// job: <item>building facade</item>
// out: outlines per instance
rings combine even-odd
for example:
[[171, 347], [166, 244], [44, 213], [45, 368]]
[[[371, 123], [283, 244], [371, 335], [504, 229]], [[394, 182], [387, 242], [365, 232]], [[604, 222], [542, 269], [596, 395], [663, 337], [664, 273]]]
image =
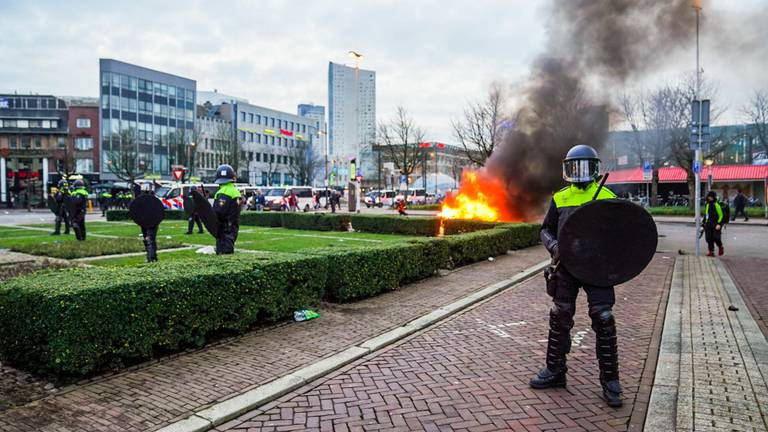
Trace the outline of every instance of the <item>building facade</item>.
[[68, 100], [69, 119], [68, 124], [68, 138], [67, 142], [68, 150], [73, 156], [73, 164], [77, 173], [98, 178], [100, 171], [100, 143], [99, 110], [98, 99], [92, 99]]
[[34, 95], [0, 94], [0, 201], [0, 205], [17, 207], [36, 206], [44, 202], [47, 192], [45, 186], [48, 182], [50, 174], [56, 171], [56, 159], [61, 159], [66, 148], [69, 112], [64, 100], [50, 95]]
[[[295, 162], [294, 157], [319, 157], [311, 151], [314, 146], [313, 135], [316, 123], [314, 119], [242, 102], [234, 102], [232, 106], [233, 126], [237, 132], [237, 136], [242, 148], [249, 183], [263, 186], [272, 185], [297, 185], [291, 167]], [[313, 180], [320, 173], [316, 172], [312, 174]]]
[[142, 172], [170, 179], [172, 166], [186, 163], [190, 150], [188, 146], [194, 141], [195, 131], [196, 81], [162, 72], [110, 59], [100, 59], [100, 130], [102, 179], [109, 180], [118, 179], [111, 169], [120, 148], [120, 133], [131, 133], [138, 144], [137, 165]]
[[319, 157], [323, 157], [323, 168], [321, 173], [323, 184], [329, 173], [328, 160], [329, 155], [328, 140], [328, 133], [326, 121], [326, 111], [324, 106], [311, 104], [299, 104], [297, 108], [297, 112], [299, 116], [312, 119], [315, 123], [312, 130], [313, 152]]
[[343, 183], [349, 180], [349, 160], [357, 159], [360, 173], [364, 178], [369, 177], [375, 172], [376, 167], [372, 149], [376, 134], [376, 71], [365, 70], [329, 62], [328, 87], [329, 128], [328, 133], [330, 156], [335, 166], [340, 167], [338, 180]]
[[207, 102], [197, 106], [197, 127], [200, 132], [196, 145], [195, 164], [195, 169], [192, 175], [198, 177], [204, 182], [212, 182], [215, 178], [217, 167], [224, 163], [229, 163], [226, 153], [222, 150], [226, 145], [225, 138], [232, 135], [231, 104], [215, 105]]

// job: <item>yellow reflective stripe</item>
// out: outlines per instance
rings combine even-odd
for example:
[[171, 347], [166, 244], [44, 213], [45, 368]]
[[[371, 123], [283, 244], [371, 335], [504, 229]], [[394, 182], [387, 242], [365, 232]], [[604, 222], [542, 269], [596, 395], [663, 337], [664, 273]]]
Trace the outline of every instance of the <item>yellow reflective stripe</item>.
[[275, 134], [275, 131], [271, 129], [264, 129], [263, 132], [269, 134]]

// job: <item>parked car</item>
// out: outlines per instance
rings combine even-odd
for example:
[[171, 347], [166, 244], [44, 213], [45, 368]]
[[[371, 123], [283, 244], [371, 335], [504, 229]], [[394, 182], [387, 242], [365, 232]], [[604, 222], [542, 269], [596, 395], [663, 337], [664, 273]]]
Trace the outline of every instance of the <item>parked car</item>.
[[426, 200], [427, 196], [425, 189], [421, 188], [412, 189], [407, 192], [407, 204], [411, 205], [420, 204], [426, 204]]
[[371, 191], [364, 196], [363, 201], [367, 208], [376, 207], [383, 207], [383, 203], [381, 199], [381, 191]]
[[379, 195], [382, 206], [390, 207], [394, 205], [395, 201], [395, 197], [397, 196], [397, 192], [393, 190], [382, 190]]

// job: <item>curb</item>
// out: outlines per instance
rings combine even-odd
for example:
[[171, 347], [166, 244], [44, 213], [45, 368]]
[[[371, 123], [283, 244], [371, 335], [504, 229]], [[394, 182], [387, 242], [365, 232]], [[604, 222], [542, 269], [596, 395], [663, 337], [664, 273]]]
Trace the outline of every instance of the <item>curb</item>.
[[157, 432], [203, 432], [222, 424], [284, 395], [348, 364], [366, 355], [377, 351], [505, 290], [512, 287], [544, 270], [551, 261], [547, 260], [523, 270], [515, 276], [492, 285], [406, 323], [401, 326], [369, 339], [326, 358], [236, 396], [198, 411], [187, 417], [157, 430]]

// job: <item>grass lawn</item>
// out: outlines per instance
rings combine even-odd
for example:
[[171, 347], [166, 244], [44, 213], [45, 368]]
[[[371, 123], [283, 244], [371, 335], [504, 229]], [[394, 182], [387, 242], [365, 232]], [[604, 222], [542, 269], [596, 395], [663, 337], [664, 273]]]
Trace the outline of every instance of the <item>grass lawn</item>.
[[[104, 251], [105, 247], [94, 247], [100, 244], [129, 244], [137, 246], [109, 253], [119, 253], [143, 251], [140, 228], [131, 222], [94, 222], [87, 224], [87, 239], [85, 244], [79, 244], [74, 239], [74, 235], [51, 236], [52, 224], [31, 225], [20, 227], [0, 227], [0, 248], [22, 249], [31, 253], [55, 256], [64, 256], [53, 251], [65, 248], [78, 257], [107, 255]], [[294, 230], [282, 228], [273, 228], [249, 226], [241, 226], [235, 249], [246, 249], [254, 251], [281, 252], [298, 252], [304, 249], [321, 247], [340, 248], [362, 248], [387, 242], [398, 242], [414, 238], [409, 236], [367, 233]], [[182, 244], [206, 246], [215, 244], [215, 239], [207, 233], [186, 235], [187, 221], [164, 221], [158, 230], [158, 243], [170, 247], [177, 247]], [[144, 261], [143, 255], [90, 261], [94, 265], [122, 266], [138, 264]], [[161, 262], [165, 260], [189, 258], [198, 256], [193, 249], [189, 250], [161, 253], [159, 257]]]

